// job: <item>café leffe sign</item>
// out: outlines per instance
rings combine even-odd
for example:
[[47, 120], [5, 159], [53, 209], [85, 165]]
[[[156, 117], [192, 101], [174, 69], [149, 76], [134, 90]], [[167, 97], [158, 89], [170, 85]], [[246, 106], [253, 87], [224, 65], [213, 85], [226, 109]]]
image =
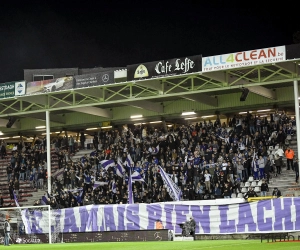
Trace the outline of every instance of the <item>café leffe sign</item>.
[[201, 71], [201, 55], [196, 56], [192, 56], [188, 57], [171, 59], [145, 63], [132, 65], [127, 65], [127, 80], [136, 80], [154, 78], [169, 76], [182, 74], [186, 74]]
[[207, 72], [211, 71], [224, 70], [258, 65], [274, 63], [284, 61], [286, 60], [286, 51], [285, 46], [274, 47], [247, 51], [233, 53], [214, 56], [204, 57], [202, 59], [202, 72]]

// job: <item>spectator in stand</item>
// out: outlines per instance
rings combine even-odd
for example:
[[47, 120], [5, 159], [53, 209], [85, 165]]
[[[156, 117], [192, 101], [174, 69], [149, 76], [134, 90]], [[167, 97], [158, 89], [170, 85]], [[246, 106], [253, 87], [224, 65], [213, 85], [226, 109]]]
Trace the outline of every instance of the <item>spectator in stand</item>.
[[287, 161], [287, 170], [290, 170], [292, 168], [293, 171], [294, 169], [293, 161], [294, 155], [295, 155], [293, 150], [288, 146], [286, 150], [285, 149], [285, 154]]
[[14, 183], [14, 192], [17, 198], [19, 199], [19, 194], [20, 184], [18, 179], [16, 179]]
[[245, 199], [253, 197], [258, 197], [256, 193], [251, 186], [250, 188], [249, 186], [249, 190], [248, 191], [244, 196]]
[[229, 186], [229, 183], [226, 182], [223, 190], [223, 197], [226, 198], [231, 198], [231, 190]]
[[85, 131], [81, 131], [80, 133], [80, 137], [81, 149], [85, 149], [85, 142], [86, 138], [84, 132]]
[[13, 168], [11, 163], [9, 163], [7, 167], [7, 180], [9, 183], [12, 177], [13, 169]]
[[0, 194], [0, 207], [1, 209], [4, 205], [4, 200], [2, 194]]
[[264, 197], [268, 194], [266, 193], [269, 192], [268, 184], [266, 183], [265, 179], [262, 180], [261, 189], [261, 196]]
[[280, 195], [282, 195], [280, 190], [276, 187], [275, 187], [272, 193], [272, 196], [278, 198], [282, 196]]
[[260, 180], [265, 178], [264, 174], [265, 175], [264, 171], [265, 167], [265, 161], [262, 155], [260, 155], [258, 161], [257, 161], [259, 168], [259, 178]]
[[[267, 184], [272, 168], [272, 163], [268, 153], [269, 146], [275, 146], [286, 136], [287, 124], [291, 123], [291, 119], [287, 117], [283, 118], [276, 112], [269, 121], [252, 115], [248, 113], [245, 117], [237, 116], [232, 119], [232, 128], [220, 126], [220, 122], [202, 121], [194, 126], [181, 126], [175, 129], [171, 128], [167, 130], [163, 128], [137, 127], [124, 126], [119, 130], [102, 130], [96, 135], [99, 141], [99, 146], [91, 155], [87, 155], [77, 162], [72, 162], [66, 158], [66, 152], [58, 146], [58, 141], [62, 141], [61, 137], [57, 138], [57, 154], [59, 168], [63, 168], [65, 173], [61, 182], [54, 180], [53, 196], [61, 197], [54, 202], [53, 207], [62, 207], [83, 205], [74, 198], [73, 204], [70, 195], [66, 197], [61, 183], [65, 183], [68, 189], [72, 188], [83, 188], [88, 201], [97, 204], [112, 204], [127, 203], [128, 191], [128, 171], [117, 176], [114, 166], [106, 170], [99, 164], [103, 160], [108, 160], [112, 159], [116, 162], [121, 162], [126, 170], [126, 163], [128, 153], [133, 161], [132, 167], [134, 171], [138, 171], [146, 181], [142, 184], [136, 182], [133, 186], [134, 199], [136, 203], [167, 201], [172, 200], [163, 185], [162, 178], [159, 171], [159, 165], [172, 177], [181, 189], [185, 200], [219, 198], [222, 194], [226, 197], [230, 197], [233, 190], [237, 189], [238, 180], [247, 181], [249, 177], [254, 175], [255, 179], [263, 178], [263, 174], [258, 175], [261, 166], [258, 162], [261, 158], [265, 161], [264, 172]], [[8, 180], [18, 177], [18, 169], [25, 161], [29, 171], [36, 173], [44, 166], [39, 148], [28, 146], [24, 152], [15, 151], [12, 161], [16, 167]], [[257, 164], [253, 167], [252, 160], [254, 151], [258, 158]], [[285, 156], [281, 148], [278, 152], [278, 158]], [[92, 190], [95, 181], [103, 184]], [[204, 181], [207, 174], [211, 176], [209, 184]], [[281, 171], [282, 161], [279, 160], [278, 172]], [[80, 137], [81, 145], [84, 146], [85, 137], [83, 132], [84, 140]]]
[[5, 159], [3, 158], [7, 155], [6, 151], [6, 147], [7, 145], [5, 141], [3, 140], [1, 140], [0, 147], [0, 151], [1, 159]]

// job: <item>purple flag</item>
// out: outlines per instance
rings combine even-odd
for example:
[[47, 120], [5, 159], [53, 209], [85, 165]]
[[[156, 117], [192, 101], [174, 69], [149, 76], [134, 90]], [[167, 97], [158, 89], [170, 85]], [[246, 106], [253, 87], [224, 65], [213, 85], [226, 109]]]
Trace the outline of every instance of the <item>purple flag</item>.
[[115, 165], [115, 164], [114, 160], [110, 159], [112, 160], [104, 160], [100, 162], [103, 168], [107, 171], [109, 168], [110, 167], [114, 167]]
[[116, 173], [119, 177], [123, 177], [123, 173], [125, 172], [125, 169], [124, 169], [120, 160], [118, 160], [116, 168]]
[[132, 184], [131, 169], [129, 172], [128, 187], [128, 204], [134, 204], [132, 189]]
[[16, 196], [15, 191], [13, 191], [14, 200], [17, 207], [21, 207], [20, 206], [18, 202], [18, 198]]
[[128, 168], [131, 168], [134, 164], [134, 163], [130, 155], [131, 154], [127, 154], [127, 157], [125, 161], [125, 166], [126, 164]]
[[95, 181], [93, 187], [93, 189], [95, 189], [100, 186], [108, 185], [108, 182], [105, 182]]
[[132, 181], [134, 182], [135, 181], [142, 181], [143, 183], [144, 180], [139, 173], [140, 172], [134, 171], [131, 177], [132, 177]]

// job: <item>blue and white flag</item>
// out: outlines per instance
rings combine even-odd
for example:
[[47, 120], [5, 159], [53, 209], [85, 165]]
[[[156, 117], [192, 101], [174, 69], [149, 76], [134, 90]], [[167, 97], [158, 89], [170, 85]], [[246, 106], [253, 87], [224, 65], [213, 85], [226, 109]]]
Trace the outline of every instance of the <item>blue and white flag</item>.
[[256, 154], [254, 149], [253, 157], [251, 165], [252, 169], [255, 169], [256, 167], [256, 161], [255, 160]]
[[168, 175], [163, 169], [163, 168], [159, 166], [160, 172], [163, 182], [166, 187], [166, 189], [170, 196], [174, 201], [180, 201], [181, 195], [181, 191], [180, 189]]
[[132, 189], [132, 183], [131, 170], [129, 170], [128, 186], [128, 204], [134, 204], [133, 194]]
[[112, 159], [108, 160], [103, 160], [100, 162], [103, 168], [107, 171], [110, 167], [114, 167], [115, 165], [115, 161]]
[[159, 148], [159, 144], [153, 149], [155, 150], [152, 150], [151, 154], [154, 155], [155, 155], [159, 152], [160, 146]]
[[95, 181], [93, 185], [93, 189], [95, 189], [100, 186], [108, 185], [108, 182]]
[[112, 192], [115, 194], [117, 191], [117, 186], [115, 182], [113, 181], [111, 185]]
[[63, 177], [64, 172], [65, 172], [64, 168], [60, 168], [62, 169], [59, 169], [52, 174], [51, 176], [55, 179], [55, 178], [60, 181]]
[[125, 170], [123, 166], [122, 165], [121, 161], [119, 159], [117, 162], [116, 169], [116, 173], [119, 177], [123, 177]]
[[134, 171], [131, 176], [133, 182], [137, 181], [142, 182], [144, 182], [144, 180], [140, 174], [139, 172], [135, 171]]
[[18, 200], [18, 198], [16, 196], [15, 191], [13, 191], [14, 200], [17, 207], [20, 207]]
[[129, 168], [133, 167], [134, 163], [130, 155], [131, 154], [127, 154], [127, 157], [125, 161], [125, 165]]

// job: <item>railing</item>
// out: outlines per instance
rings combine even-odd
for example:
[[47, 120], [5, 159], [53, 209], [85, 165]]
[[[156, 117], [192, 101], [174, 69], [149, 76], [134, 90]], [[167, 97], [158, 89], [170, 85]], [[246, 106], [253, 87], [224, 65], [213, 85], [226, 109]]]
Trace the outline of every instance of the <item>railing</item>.
[[[273, 234], [261, 234], [261, 244], [265, 238], [269, 244], [270, 240], [272, 242], [277, 242], [294, 241], [295, 239], [296, 238], [292, 235], [287, 234], [289, 233], [283, 233], [277, 234], [271, 233]], [[300, 235], [298, 235], [298, 240], [300, 240]]]

